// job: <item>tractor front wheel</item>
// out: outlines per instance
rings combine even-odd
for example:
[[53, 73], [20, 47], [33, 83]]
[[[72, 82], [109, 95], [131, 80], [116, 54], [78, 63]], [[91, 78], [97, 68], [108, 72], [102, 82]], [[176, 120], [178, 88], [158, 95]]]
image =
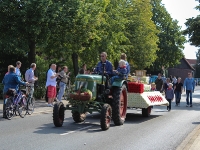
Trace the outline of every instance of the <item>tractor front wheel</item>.
[[111, 121], [112, 114], [112, 110], [110, 105], [108, 104], [104, 104], [101, 110], [101, 118], [100, 122], [101, 126], [101, 129], [105, 131], [105, 130], [109, 129]]
[[84, 113], [80, 113], [76, 111], [74, 112], [72, 112], [72, 116], [74, 121], [77, 123], [83, 122], [85, 120], [86, 116], [86, 114]]
[[64, 105], [62, 102], [58, 102], [54, 104], [53, 113], [53, 121], [55, 126], [57, 127], [61, 127], [63, 125], [65, 112]]
[[124, 122], [126, 117], [127, 105], [127, 90], [126, 85], [124, 85], [120, 88], [121, 87], [113, 87], [112, 89], [113, 93], [112, 110], [112, 118], [115, 125], [123, 125]]
[[142, 115], [143, 117], [147, 117], [150, 116], [151, 112], [151, 108], [153, 107], [149, 106], [148, 108], [142, 108]]

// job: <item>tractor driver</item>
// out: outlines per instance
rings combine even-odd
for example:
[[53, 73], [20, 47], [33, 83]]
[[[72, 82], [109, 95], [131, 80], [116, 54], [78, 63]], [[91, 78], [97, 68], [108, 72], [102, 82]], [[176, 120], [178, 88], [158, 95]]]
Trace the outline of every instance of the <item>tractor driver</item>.
[[106, 52], [102, 52], [100, 55], [101, 59], [102, 60], [98, 63], [96, 69], [95, 67], [95, 72], [100, 73], [98, 74], [102, 74], [103, 68], [102, 67], [103, 65], [101, 64], [105, 63], [104, 73], [110, 76], [112, 75], [112, 73], [113, 67], [111, 62], [106, 59], [107, 57], [107, 53]]

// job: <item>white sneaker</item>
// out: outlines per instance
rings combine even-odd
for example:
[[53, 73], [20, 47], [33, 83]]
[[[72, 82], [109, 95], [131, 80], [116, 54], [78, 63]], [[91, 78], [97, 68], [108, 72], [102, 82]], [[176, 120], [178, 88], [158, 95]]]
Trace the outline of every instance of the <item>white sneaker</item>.
[[53, 105], [51, 104], [47, 104], [47, 107], [53, 107]]

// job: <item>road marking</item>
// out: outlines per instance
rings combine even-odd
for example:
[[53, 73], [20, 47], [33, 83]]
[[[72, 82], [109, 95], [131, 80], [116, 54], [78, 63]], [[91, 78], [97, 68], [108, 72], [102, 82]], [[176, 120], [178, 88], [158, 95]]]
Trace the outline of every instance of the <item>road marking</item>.
[[92, 124], [91, 126], [87, 126], [82, 128], [80, 128], [76, 130], [65, 133], [59, 135], [67, 135], [73, 133], [77, 131], [81, 131], [82, 130], [87, 129], [93, 126]]

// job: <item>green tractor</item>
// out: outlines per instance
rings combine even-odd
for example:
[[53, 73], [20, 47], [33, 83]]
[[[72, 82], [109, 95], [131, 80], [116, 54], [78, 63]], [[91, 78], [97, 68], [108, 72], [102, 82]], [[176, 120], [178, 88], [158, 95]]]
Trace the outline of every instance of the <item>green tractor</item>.
[[86, 113], [99, 112], [101, 115], [100, 121], [101, 129], [105, 130], [109, 129], [110, 125], [112, 119], [115, 125], [120, 126], [118, 125], [123, 125], [126, 117], [127, 105], [127, 81], [119, 79], [115, 80], [111, 86], [107, 86], [110, 80], [104, 74], [100, 75], [96, 74], [90, 75], [82, 74], [76, 75], [75, 84], [75, 92], [70, 94], [70, 98], [69, 103], [65, 107], [62, 102], [58, 102], [54, 105], [53, 114], [53, 122], [56, 127], [60, 127], [63, 125], [65, 110], [71, 110], [73, 119], [76, 123], [83, 122], [86, 118]]

